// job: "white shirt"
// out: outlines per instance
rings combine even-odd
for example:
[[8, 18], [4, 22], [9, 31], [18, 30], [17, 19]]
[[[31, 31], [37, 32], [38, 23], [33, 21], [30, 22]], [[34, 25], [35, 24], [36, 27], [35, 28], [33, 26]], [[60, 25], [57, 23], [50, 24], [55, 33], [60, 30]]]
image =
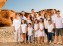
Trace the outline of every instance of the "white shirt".
[[21, 24], [22, 33], [26, 33], [26, 29], [27, 25], [25, 24]]
[[45, 18], [42, 16], [40, 16], [36, 19], [40, 20], [40, 18]]
[[26, 20], [28, 19], [24, 16], [22, 17], [20, 18]]
[[13, 22], [12, 26], [14, 26], [16, 31], [17, 30], [21, 27], [20, 26], [21, 22], [20, 19], [16, 20], [18, 19], [14, 19]]
[[51, 25], [48, 25], [48, 32], [53, 32], [53, 24], [49, 24]]
[[63, 18], [59, 17], [61, 18], [56, 17], [54, 21], [55, 25], [56, 23], [56, 28], [63, 28]]
[[31, 32], [33, 32], [33, 28], [32, 27], [28, 27], [28, 35], [30, 36], [34, 34]]
[[31, 20], [27, 20], [27, 23], [32, 23], [32, 21]]
[[46, 28], [47, 30], [48, 24], [48, 20], [44, 19], [45, 30]]
[[50, 17], [52, 17], [52, 23], [53, 23], [57, 16], [58, 15], [54, 14]]

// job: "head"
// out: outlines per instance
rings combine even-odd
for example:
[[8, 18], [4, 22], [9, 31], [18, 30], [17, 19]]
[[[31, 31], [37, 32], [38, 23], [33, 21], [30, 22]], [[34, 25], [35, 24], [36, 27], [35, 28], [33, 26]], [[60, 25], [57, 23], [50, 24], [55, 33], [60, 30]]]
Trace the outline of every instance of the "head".
[[18, 19], [19, 19], [19, 14], [17, 12], [15, 18]]
[[48, 20], [48, 23], [51, 24], [53, 22], [50, 20]]
[[31, 27], [31, 23], [28, 23], [28, 27]]
[[21, 21], [21, 24], [24, 24], [25, 22], [25, 20], [23, 18]]
[[33, 13], [35, 13], [35, 10], [33, 9], [30, 11]]
[[59, 10], [55, 13], [59, 16], [60, 15], [60, 11]]
[[25, 12], [23, 11], [20, 13], [23, 15], [25, 15]]
[[39, 20], [35, 19], [35, 23], [38, 23], [38, 21]]
[[42, 18], [40, 18], [40, 22], [43, 23], [44, 21], [44, 19]]

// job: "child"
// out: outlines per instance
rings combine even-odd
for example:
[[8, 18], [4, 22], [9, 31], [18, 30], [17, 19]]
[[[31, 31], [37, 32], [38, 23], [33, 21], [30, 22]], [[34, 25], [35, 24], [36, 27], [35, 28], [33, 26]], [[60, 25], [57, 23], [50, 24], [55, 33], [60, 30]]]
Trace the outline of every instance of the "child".
[[51, 20], [48, 20], [48, 44], [51, 40], [52, 43], [52, 39], [53, 27], [53, 23], [52, 25]]
[[35, 39], [35, 44], [37, 41], [37, 37], [38, 31], [37, 33], [38, 29], [38, 21], [39, 20], [35, 19], [34, 28], [34, 33], [35, 37], [34, 35]]
[[38, 43], [40, 43], [44, 42], [44, 35], [45, 37], [44, 28], [44, 23], [42, 18], [40, 18], [39, 26], [38, 37]]
[[28, 34], [28, 43], [31, 43], [32, 41], [33, 29], [31, 25], [31, 23], [29, 23], [28, 26], [27, 30]]
[[26, 35], [27, 25], [25, 24], [25, 20], [23, 18], [22, 20], [21, 23], [22, 21], [21, 27], [21, 31], [23, 39], [23, 42], [26, 43]]

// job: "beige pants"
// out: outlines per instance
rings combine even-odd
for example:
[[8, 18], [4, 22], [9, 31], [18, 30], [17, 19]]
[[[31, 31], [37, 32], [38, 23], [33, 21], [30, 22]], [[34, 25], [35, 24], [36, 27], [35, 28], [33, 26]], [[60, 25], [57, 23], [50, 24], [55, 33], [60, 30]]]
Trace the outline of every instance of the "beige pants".
[[14, 32], [16, 42], [20, 42], [21, 41], [20, 38], [20, 29], [19, 29], [17, 30], [15, 31], [17, 32]]

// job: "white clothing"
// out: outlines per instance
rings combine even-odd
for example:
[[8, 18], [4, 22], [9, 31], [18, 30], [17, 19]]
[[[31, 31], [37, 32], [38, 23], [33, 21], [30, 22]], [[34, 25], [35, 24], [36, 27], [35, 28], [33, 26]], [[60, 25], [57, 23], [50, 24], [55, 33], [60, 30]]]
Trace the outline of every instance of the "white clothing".
[[38, 37], [43, 36], [45, 36], [44, 27], [45, 26], [41, 23], [39, 23], [39, 26]]
[[24, 15], [21, 19], [27, 20], [27, 19]]
[[34, 30], [38, 30], [38, 24], [34, 24]]
[[56, 23], [56, 28], [63, 28], [63, 18], [59, 17], [61, 18], [56, 17], [54, 21], [55, 25]]
[[28, 27], [28, 36], [32, 36], [33, 34], [33, 28], [32, 27]]
[[53, 24], [49, 24], [51, 25], [48, 25], [48, 32], [53, 32]]
[[22, 33], [26, 33], [26, 29], [27, 25], [25, 24], [21, 24]]
[[32, 23], [32, 21], [31, 20], [27, 20], [27, 23]]
[[38, 24], [34, 24], [35, 35], [34, 33], [35, 37], [37, 37], [38, 33]]
[[44, 24], [46, 30], [48, 26], [48, 20], [44, 19]]
[[21, 27], [20, 26], [21, 22], [19, 18], [19, 20], [15, 19], [14, 18], [12, 26], [14, 26], [16, 31], [17, 30]]

